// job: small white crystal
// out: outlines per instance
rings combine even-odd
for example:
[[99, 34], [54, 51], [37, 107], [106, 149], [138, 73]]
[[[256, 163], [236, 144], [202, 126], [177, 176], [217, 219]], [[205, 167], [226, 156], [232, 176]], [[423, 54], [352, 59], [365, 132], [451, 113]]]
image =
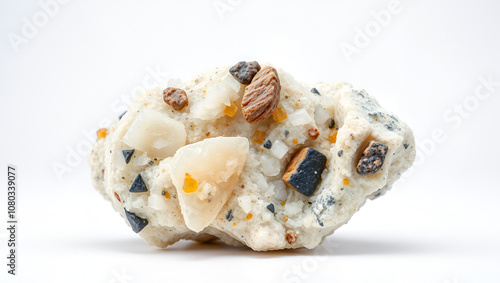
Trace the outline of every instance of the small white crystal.
[[257, 174], [255, 177], [256, 184], [261, 190], [262, 191], [266, 190], [268, 187], [268, 185], [266, 179], [263, 175], [264, 174]]
[[272, 155], [279, 159], [283, 158], [283, 157], [288, 151], [288, 146], [284, 143], [279, 140], [275, 140], [273, 143], [272, 147], [270, 150]]
[[299, 110], [298, 110], [289, 115], [288, 118], [290, 122], [293, 126], [299, 126], [307, 124], [313, 120], [305, 109], [301, 109]]
[[238, 197], [238, 203], [239, 205], [246, 214], [247, 214], [251, 211], [252, 205], [251, 197], [249, 196], [240, 196], [242, 197]]
[[275, 159], [277, 158], [270, 157], [266, 155], [262, 155], [261, 159], [262, 169], [262, 173], [267, 176], [275, 176], [279, 174], [280, 172], [280, 165], [279, 160]]
[[287, 199], [287, 195], [286, 186], [284, 182], [280, 180], [272, 182], [272, 184], [274, 187], [274, 195], [277, 201], [284, 201]]
[[317, 105], [315, 111], [315, 121], [317, 125], [321, 125], [327, 121], [330, 117], [323, 106], [321, 105]]
[[147, 164], [150, 160], [147, 155], [146, 153], [143, 153], [133, 158], [133, 164], [136, 166], [142, 166]]

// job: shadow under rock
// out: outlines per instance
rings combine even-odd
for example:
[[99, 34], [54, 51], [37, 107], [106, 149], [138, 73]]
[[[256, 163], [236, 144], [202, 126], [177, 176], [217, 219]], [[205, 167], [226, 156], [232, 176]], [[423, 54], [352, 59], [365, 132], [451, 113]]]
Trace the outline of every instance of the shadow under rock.
[[331, 255], [384, 255], [407, 254], [417, 254], [426, 252], [430, 249], [429, 245], [423, 242], [414, 242], [413, 239], [404, 241], [399, 239], [395, 240], [390, 238], [386, 239], [371, 239], [367, 237], [362, 239], [358, 238], [354, 238], [336, 237], [334, 236], [323, 243]]
[[383, 255], [406, 254], [416, 254], [428, 251], [431, 248], [423, 242], [415, 242], [390, 239], [385, 240], [381, 239], [359, 238], [351, 238], [330, 236], [325, 242], [314, 249], [301, 249], [257, 252], [247, 247], [236, 247], [227, 245], [218, 240], [203, 243], [187, 240], [182, 240], [164, 249], [152, 247], [139, 238], [107, 239], [87, 241], [79, 244], [85, 247], [92, 249], [131, 253], [151, 254], [166, 253], [172, 254], [181, 253], [185, 256], [192, 255], [194, 260], [201, 260], [208, 258], [228, 256], [248, 256], [256, 258], [274, 258], [284, 256], [331, 256], [340, 255], [344, 256], [355, 255]]
[[94, 240], [82, 241], [78, 243], [81, 247], [87, 248], [90, 250], [108, 251], [128, 253], [138, 253], [143, 254], [150, 253], [154, 252], [157, 248], [149, 246], [145, 241], [138, 237], [139, 238], [129, 238], [113, 239], [105, 238], [107, 239]]

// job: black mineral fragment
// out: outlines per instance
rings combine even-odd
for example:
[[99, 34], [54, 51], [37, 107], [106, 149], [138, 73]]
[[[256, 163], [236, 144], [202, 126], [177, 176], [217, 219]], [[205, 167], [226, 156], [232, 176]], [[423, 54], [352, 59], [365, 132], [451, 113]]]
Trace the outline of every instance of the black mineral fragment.
[[275, 215], [276, 215], [275, 208], [274, 204], [273, 203], [269, 203], [271, 204], [268, 204], [266, 208]]
[[118, 119], [119, 117], [119, 120], [121, 120], [123, 116], [128, 112], [126, 111], [124, 112], [120, 115], [119, 115]]
[[233, 218], [233, 211], [231, 210], [229, 210], [226, 216], [226, 220], [229, 221], [231, 221]]
[[263, 145], [264, 148], [270, 149], [272, 146], [272, 142], [269, 140], [267, 140]]
[[135, 150], [133, 149], [129, 150], [122, 150], [123, 155], [126, 163], [127, 165], [130, 162], [131, 158], [132, 157]]
[[317, 89], [316, 88], [312, 88], [311, 91], [313, 93], [319, 95], [321, 95]]
[[138, 174], [134, 180], [132, 184], [129, 189], [129, 192], [137, 193], [146, 192], [148, 191], [148, 189], [142, 178], [141, 174]]
[[335, 126], [335, 122], [334, 119], [331, 119], [329, 123], [329, 128], [331, 129]]
[[125, 209], [125, 214], [128, 221], [129, 222], [132, 229], [135, 233], [138, 233], [146, 227], [149, 223], [150, 222], [146, 219], [140, 217], [135, 214], [130, 212]]

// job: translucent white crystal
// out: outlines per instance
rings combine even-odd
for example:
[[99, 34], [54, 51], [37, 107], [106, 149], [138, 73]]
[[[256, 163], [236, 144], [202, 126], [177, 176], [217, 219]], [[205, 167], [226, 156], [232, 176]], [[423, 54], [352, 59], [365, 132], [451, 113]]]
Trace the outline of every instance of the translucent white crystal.
[[288, 118], [290, 122], [293, 126], [299, 126], [307, 124], [313, 120], [305, 109], [300, 109], [292, 113], [288, 116]]
[[279, 160], [273, 157], [271, 157], [267, 155], [262, 155], [261, 159], [262, 169], [262, 173], [267, 176], [275, 176], [279, 174], [280, 172], [280, 165]]
[[279, 140], [275, 140], [271, 149], [270, 150], [272, 155], [279, 159], [283, 158], [283, 157], [288, 151], [288, 146], [284, 143]]
[[149, 108], [143, 108], [138, 114], [123, 138], [123, 142], [132, 148], [146, 152], [149, 157], [154, 157], [162, 159], [173, 155], [177, 149], [185, 145], [186, 139], [186, 132], [183, 124], [169, 117], [167, 114], [159, 112]]
[[[172, 163], [170, 175], [173, 183], [177, 190], [180, 205], [182, 214], [187, 227], [195, 232], [199, 232], [209, 225], [226, 202], [230, 196], [239, 179], [240, 174], [246, 161], [249, 147], [249, 143], [247, 139], [242, 137], [217, 137], [203, 140], [203, 141], [187, 145], [179, 149], [172, 159]], [[198, 183], [195, 192], [187, 192], [183, 190], [187, 174]]]

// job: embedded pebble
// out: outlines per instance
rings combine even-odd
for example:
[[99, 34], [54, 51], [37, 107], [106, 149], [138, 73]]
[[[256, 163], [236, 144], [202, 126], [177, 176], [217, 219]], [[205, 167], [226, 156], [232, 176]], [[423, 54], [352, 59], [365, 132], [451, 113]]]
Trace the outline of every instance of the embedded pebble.
[[261, 68], [261, 66], [256, 61], [244, 62], [246, 61], [241, 61], [232, 67], [231, 67], [229, 71], [232, 76], [239, 82], [246, 85], [250, 84], [253, 78], [256, 74]]
[[320, 152], [312, 148], [303, 148], [295, 155], [289, 164], [282, 178], [285, 183], [300, 193], [306, 196], [311, 196], [316, 189], [320, 179], [320, 177], [325, 167], [327, 160], [326, 156]]
[[363, 152], [362, 156], [360, 159], [356, 168], [358, 174], [364, 175], [373, 174], [379, 171], [382, 167], [388, 150], [387, 146], [379, 142], [371, 141], [368, 146]]

